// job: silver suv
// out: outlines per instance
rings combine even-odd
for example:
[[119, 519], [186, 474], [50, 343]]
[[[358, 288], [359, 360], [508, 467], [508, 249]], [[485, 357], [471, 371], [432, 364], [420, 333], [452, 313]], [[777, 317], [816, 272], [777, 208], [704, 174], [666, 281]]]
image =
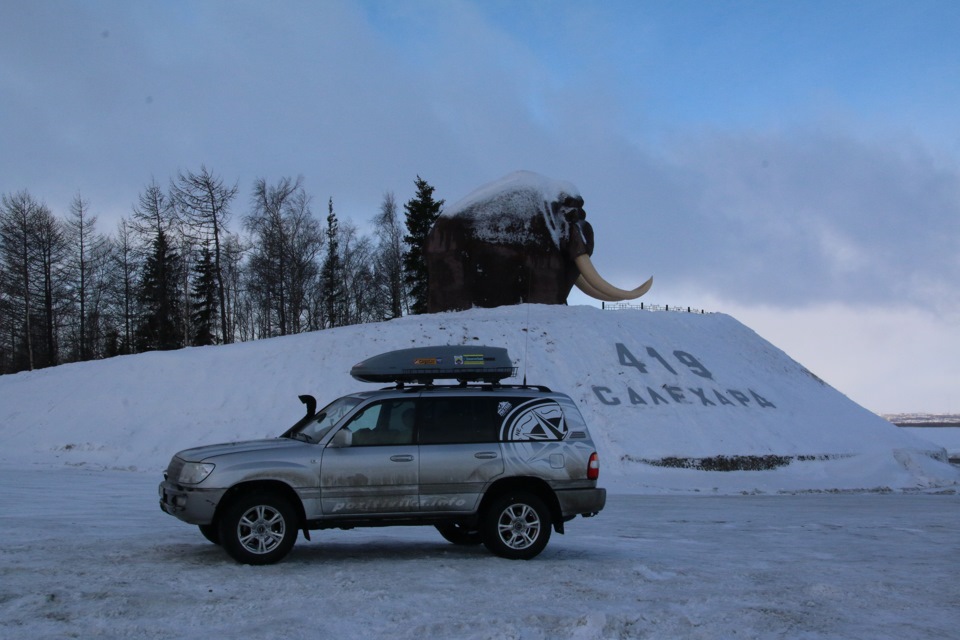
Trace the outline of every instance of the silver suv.
[[[221, 545], [237, 562], [266, 565], [280, 560], [291, 550], [300, 529], [309, 541], [311, 530], [393, 525], [433, 525], [446, 540], [458, 545], [484, 544], [493, 554], [512, 559], [531, 559], [543, 550], [553, 530], [563, 534], [564, 523], [578, 515], [595, 516], [605, 505], [606, 490], [597, 486], [599, 467], [597, 452], [581, 414], [570, 397], [541, 386], [508, 386], [499, 382], [515, 372], [504, 349], [477, 347], [434, 347], [390, 352], [354, 366], [352, 374], [361, 381], [393, 381], [394, 387], [342, 396], [317, 412], [313, 397], [301, 396], [308, 414], [279, 438], [199, 447], [179, 452], [171, 460], [159, 489], [162, 510], [196, 526], [208, 540]], [[433, 379], [457, 379], [458, 385], [434, 386]]]

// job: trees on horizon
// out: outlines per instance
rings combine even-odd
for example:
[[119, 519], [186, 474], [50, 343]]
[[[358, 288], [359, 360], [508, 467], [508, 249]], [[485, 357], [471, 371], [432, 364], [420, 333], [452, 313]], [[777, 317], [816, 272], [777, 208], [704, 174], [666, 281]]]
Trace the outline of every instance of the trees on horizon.
[[370, 221], [374, 233], [365, 236], [351, 221], [339, 219], [329, 198], [325, 225], [315, 216], [301, 177], [284, 177], [272, 184], [261, 178], [255, 181], [245, 204], [238, 189], [202, 165], [199, 172], [179, 172], [166, 190], [152, 179], [139, 195], [129, 217], [120, 220], [112, 234], [98, 231], [94, 205], [78, 192], [65, 215], [59, 217], [27, 190], [0, 195], [0, 374], [133, 353], [252, 340], [338, 326], [383, 320], [425, 311], [426, 277], [422, 251], [425, 236], [445, 201], [433, 199], [434, 188], [417, 175], [414, 196], [404, 205], [407, 234], [402, 231], [394, 195], [388, 192]]

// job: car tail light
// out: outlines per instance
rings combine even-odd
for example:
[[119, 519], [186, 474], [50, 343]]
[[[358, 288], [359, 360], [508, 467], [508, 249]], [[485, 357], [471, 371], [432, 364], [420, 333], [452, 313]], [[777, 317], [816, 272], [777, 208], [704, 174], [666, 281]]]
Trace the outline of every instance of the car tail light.
[[587, 478], [590, 480], [597, 480], [599, 476], [600, 467], [598, 454], [595, 452], [591, 454], [589, 459], [587, 473]]

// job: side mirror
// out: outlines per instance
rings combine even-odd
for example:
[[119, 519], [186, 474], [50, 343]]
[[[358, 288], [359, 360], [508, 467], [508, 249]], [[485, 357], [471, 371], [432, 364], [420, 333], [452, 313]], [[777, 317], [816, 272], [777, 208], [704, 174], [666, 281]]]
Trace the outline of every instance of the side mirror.
[[336, 433], [328, 445], [329, 447], [338, 448], [350, 447], [352, 444], [352, 433], [349, 429], [343, 428]]

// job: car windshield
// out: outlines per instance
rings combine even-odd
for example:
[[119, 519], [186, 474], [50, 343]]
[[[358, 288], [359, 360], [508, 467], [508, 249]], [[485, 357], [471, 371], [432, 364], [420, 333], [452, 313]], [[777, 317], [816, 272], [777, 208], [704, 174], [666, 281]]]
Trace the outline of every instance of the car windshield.
[[309, 442], [317, 442], [363, 399], [355, 396], [345, 396], [334, 401], [313, 415], [303, 419], [291, 428], [285, 435], [289, 437], [305, 440]]

